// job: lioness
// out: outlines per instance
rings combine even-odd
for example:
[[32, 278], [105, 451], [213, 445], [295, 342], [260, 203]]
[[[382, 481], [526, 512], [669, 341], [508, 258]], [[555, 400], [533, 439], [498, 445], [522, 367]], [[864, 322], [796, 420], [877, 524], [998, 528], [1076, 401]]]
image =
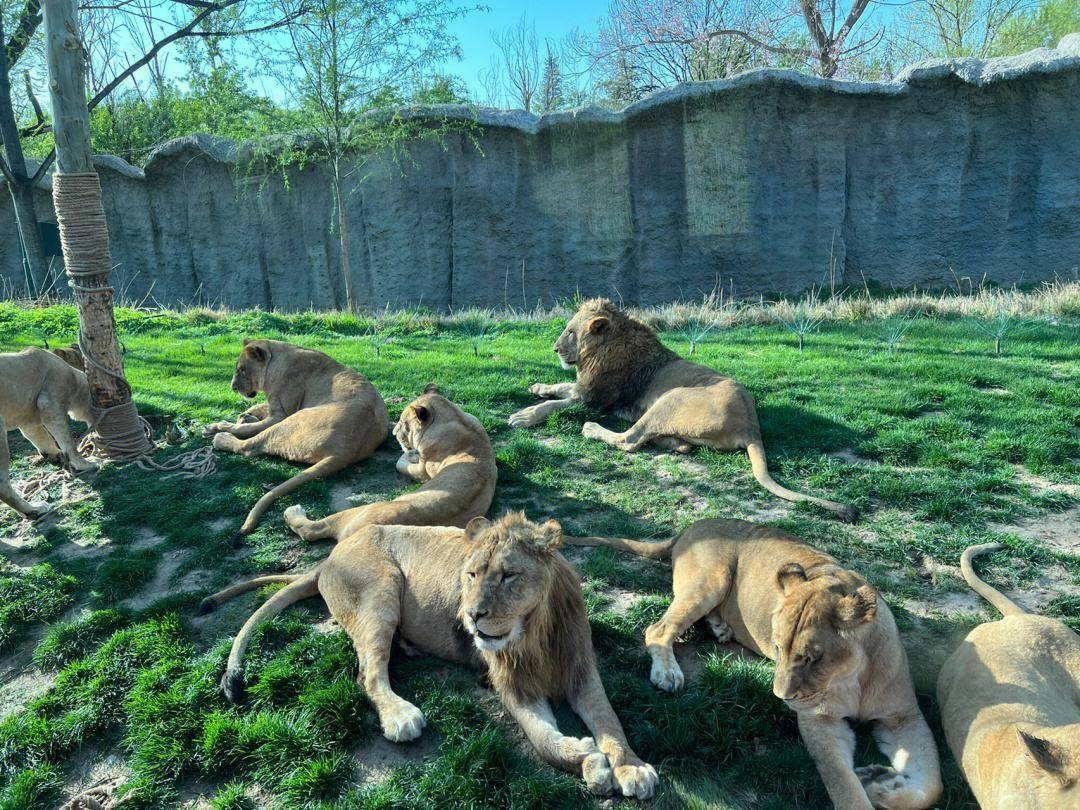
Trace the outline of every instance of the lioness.
[[[932, 805], [942, 791], [938, 755], [932, 734], [917, 704], [905, 653], [891, 612], [864, 578], [780, 529], [734, 520], [702, 520], [693, 524], [677, 537], [660, 543], [597, 537], [566, 538], [573, 545], [605, 545], [654, 559], [673, 560], [673, 602], [661, 619], [646, 630], [645, 641], [653, 660], [651, 680], [667, 692], [683, 687], [684, 677], [673, 653], [673, 642], [703, 616], [721, 642], [734, 639], [744, 647], [777, 662], [772, 691], [797, 713], [800, 732], [836, 808], [925, 808]], [[872, 721], [878, 746], [892, 766], [853, 767], [855, 736], [847, 720]]]
[[96, 469], [95, 465], [81, 456], [72, 437], [68, 417], [93, 425], [95, 421], [86, 376], [55, 353], [34, 346], [17, 353], [0, 354], [0, 453], [0, 500], [30, 519], [37, 519], [49, 510], [48, 504], [41, 502], [28, 502], [15, 490], [10, 481], [10, 453], [7, 437], [7, 430], [18, 429], [31, 442], [44, 458], [79, 472]]
[[285, 521], [303, 540], [312, 541], [332, 537], [340, 541], [363, 525], [380, 524], [464, 526], [473, 518], [484, 514], [490, 506], [497, 479], [496, 463], [488, 435], [479, 421], [442, 396], [436, 386], [430, 384], [423, 394], [404, 409], [393, 431], [403, 451], [397, 463], [398, 472], [425, 483], [418, 489], [388, 502], [379, 502], [342, 511], [316, 521], [309, 520], [301, 506], [295, 505], [285, 510]]
[[971, 561], [977, 554], [1006, 548], [1002, 545], [990, 544], [968, 547], [961, 557], [961, 569], [966, 582], [1004, 616], [1000, 621], [984, 623], [973, 629], [942, 667], [938, 681], [938, 697], [946, 739], [982, 808], [989, 810], [1024, 807], [1040, 810], [1063, 810], [1080, 807], [1080, 637], [1060, 621], [1030, 614], [976, 576]]
[[[242, 659], [254, 627], [296, 601], [321, 593], [333, 615], [351, 637], [360, 661], [360, 679], [377, 711], [385, 737], [399, 743], [417, 738], [427, 722], [418, 708], [394, 693], [387, 674], [391, 645], [396, 632], [420, 650], [458, 663], [486, 666], [496, 692], [545, 761], [583, 777], [592, 792], [649, 798], [659, 781], [654, 768], [636, 757], [606, 696], [596, 665], [586, 609], [577, 574], [559, 552], [563, 531], [554, 519], [538, 526], [516, 512], [493, 523], [478, 516], [464, 529], [442, 527], [365, 526], [338, 544], [323, 563], [307, 575], [262, 577], [233, 587], [203, 601], [206, 610], [233, 596], [269, 582], [291, 582], [252, 614], [234, 641], [222, 683], [227, 698], [236, 701], [243, 691]], [[593, 733], [593, 738], [571, 738], [559, 732], [549, 701], [566, 700]]]
[[685, 453], [700, 445], [720, 450], [746, 449], [756, 480], [771, 493], [790, 501], [806, 501], [824, 507], [848, 522], [858, 519], [855, 508], [787, 489], [770, 477], [753, 397], [742, 385], [710, 368], [684, 360], [661, 343], [652, 329], [626, 315], [609, 300], [597, 299], [583, 303], [553, 347], [564, 369], [576, 368], [577, 382], [554, 385], [535, 383], [529, 390], [538, 396], [553, 398], [515, 412], [509, 419], [510, 426], [527, 427], [541, 423], [553, 413], [580, 402], [635, 422], [629, 429], [619, 434], [590, 421], [583, 424], [582, 434], [632, 453], [648, 443]]
[[372, 455], [385, 438], [389, 428], [388, 410], [377, 389], [361, 374], [341, 364], [322, 352], [298, 347], [282, 341], [245, 339], [231, 384], [232, 389], [246, 398], [254, 398], [260, 390], [267, 393], [267, 402], [246, 411], [237, 423], [219, 422], [208, 425], [204, 435], [213, 436], [214, 449], [246, 455], [273, 455], [311, 466], [266, 493], [249, 512], [233, 543], [254, 531], [263, 514], [273, 502], [311, 480], [326, 477]]

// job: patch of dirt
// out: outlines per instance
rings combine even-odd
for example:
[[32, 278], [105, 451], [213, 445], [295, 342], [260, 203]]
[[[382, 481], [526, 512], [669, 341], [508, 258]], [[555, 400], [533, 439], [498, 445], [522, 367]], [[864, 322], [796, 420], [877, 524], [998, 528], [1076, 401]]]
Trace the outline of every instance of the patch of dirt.
[[965, 592], [948, 592], [934, 595], [929, 599], [908, 599], [904, 601], [904, 607], [913, 615], [922, 618], [930, 618], [953, 617], [967, 615], [974, 615], [981, 616], [985, 613], [986, 603], [976, 594], [972, 591]]
[[332, 486], [330, 492], [330, 512], [334, 513], [352, 508], [360, 504], [353, 500], [354, 489], [353, 485], [345, 483], [339, 483]]
[[1017, 479], [1037, 492], [1050, 491], [1064, 493], [1073, 497], [1080, 497], [1080, 484], [1057, 483], [1030, 472], [1024, 466], [1016, 465], [1015, 469]]
[[616, 588], [609, 588], [601, 591], [601, 595], [609, 601], [607, 609], [618, 615], [626, 615], [630, 610], [643, 596], [643, 594]]
[[744, 519], [752, 522], [770, 524], [786, 518], [790, 516], [792, 509], [791, 503], [774, 499], [774, 502], [766, 506], [757, 507], [747, 513]]
[[402, 744], [390, 742], [376, 729], [371, 740], [351, 752], [356, 762], [352, 780], [361, 786], [369, 786], [383, 781], [397, 768], [407, 763], [420, 763], [436, 755], [438, 747], [438, 737], [428, 726], [417, 740]]
[[160, 599], [172, 595], [177, 591], [176, 587], [170, 585], [170, 580], [183, 562], [183, 551], [173, 551], [162, 555], [153, 579], [138, 596], [126, 600], [126, 605], [134, 610], [141, 610], [148, 607]]
[[232, 520], [229, 518], [220, 517], [222, 518], [217, 518], [209, 522], [208, 527], [213, 533], [221, 533], [231, 526]]
[[844, 448], [825, 454], [829, 457], [844, 461], [849, 464], [859, 465], [873, 467], [881, 466], [879, 461], [859, 455], [851, 448]]
[[1080, 556], [1080, 506], [1075, 506], [1063, 512], [1022, 519], [1012, 524], [995, 524], [989, 527], [995, 531], [1013, 534], [1032, 541], [1045, 544], [1072, 555]]
[[20, 674], [0, 685], [0, 720], [21, 709], [32, 700], [42, 695], [51, 688], [56, 679], [55, 673], [43, 672], [32, 667], [26, 669]]
[[67, 778], [63, 792], [66, 801], [86, 791], [92, 787], [109, 780], [118, 780], [120, 784], [130, 778], [132, 772], [118, 753], [104, 753], [92, 746], [82, 749], [66, 763]]

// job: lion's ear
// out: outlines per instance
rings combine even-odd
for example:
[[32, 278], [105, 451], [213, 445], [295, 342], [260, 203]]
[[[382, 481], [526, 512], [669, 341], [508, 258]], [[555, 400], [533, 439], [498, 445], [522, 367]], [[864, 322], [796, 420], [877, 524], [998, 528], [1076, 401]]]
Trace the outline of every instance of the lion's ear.
[[776, 577], [776, 581], [781, 591], [785, 593], [790, 589], [806, 582], [807, 578], [803, 567], [797, 563], [792, 562], [784, 565], [777, 572]]
[[877, 594], [870, 585], [862, 585], [853, 592], [840, 598], [837, 603], [835, 610], [835, 620], [839, 629], [852, 629], [862, 624], [870, 622], [875, 618], [877, 610]]
[[591, 319], [586, 325], [586, 332], [592, 334], [600, 334], [607, 330], [610, 325], [610, 319], [605, 316], [598, 316]]
[[482, 516], [478, 516], [469, 521], [465, 528], [465, 535], [467, 540], [473, 540], [478, 536], [489, 528], [492, 524], [488, 519]]
[[1060, 778], [1064, 777], [1066, 769], [1066, 753], [1054, 743], [1037, 736], [1028, 733], [1020, 729], [1015, 729], [1026, 754], [1034, 764], [1044, 771]]
[[553, 552], [557, 550], [563, 546], [563, 531], [561, 525], [554, 519], [550, 519], [539, 527], [539, 531], [536, 537], [536, 546], [544, 551]]
[[265, 362], [269, 360], [270, 356], [268, 349], [266, 347], [258, 345], [253, 341], [249, 339], [244, 339], [244, 345], [243, 354], [252, 359], [261, 362]]
[[423, 394], [442, 394], [438, 386], [438, 385], [432, 382], [427, 385], [424, 389]]
[[431, 413], [429, 409], [422, 405], [413, 405], [411, 409], [421, 425], [427, 425], [431, 419]]

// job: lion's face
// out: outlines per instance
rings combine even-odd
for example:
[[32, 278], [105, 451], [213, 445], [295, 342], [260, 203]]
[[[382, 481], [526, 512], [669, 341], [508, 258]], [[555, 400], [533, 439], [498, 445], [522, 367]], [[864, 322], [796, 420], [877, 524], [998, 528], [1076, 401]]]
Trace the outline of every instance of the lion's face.
[[585, 356], [608, 339], [611, 329], [611, 316], [614, 312], [614, 305], [606, 300], [585, 302], [571, 319], [553, 347], [564, 369], [571, 369]]
[[868, 627], [876, 615], [877, 599], [875, 591], [868, 584], [845, 583], [829, 575], [808, 580], [802, 567], [794, 562], [781, 567], [777, 575], [777, 583], [785, 595], [773, 616], [773, 642], [775, 646], [776, 664], [773, 686], [774, 694], [797, 710], [813, 708], [827, 696], [831, 684], [850, 676], [862, 662], [860, 630]]
[[266, 369], [270, 359], [270, 349], [267, 341], [245, 339], [243, 349], [237, 361], [236, 367], [231, 384], [232, 390], [246, 398], [254, 398], [260, 390], [264, 390]]
[[406, 406], [393, 429], [394, 436], [405, 453], [412, 453], [418, 450], [423, 435], [436, 419], [442, 403], [448, 403], [434, 384], [429, 384], [422, 395]]
[[472, 519], [466, 529], [466, 537], [472, 549], [461, 571], [461, 599], [459, 616], [480, 651], [491, 653], [502, 651], [522, 638], [527, 617], [535, 610], [550, 588], [552, 567], [546, 562], [562, 543], [562, 529], [553, 519], [539, 526], [527, 520], [522, 513], [510, 513], [493, 523], [482, 517]]

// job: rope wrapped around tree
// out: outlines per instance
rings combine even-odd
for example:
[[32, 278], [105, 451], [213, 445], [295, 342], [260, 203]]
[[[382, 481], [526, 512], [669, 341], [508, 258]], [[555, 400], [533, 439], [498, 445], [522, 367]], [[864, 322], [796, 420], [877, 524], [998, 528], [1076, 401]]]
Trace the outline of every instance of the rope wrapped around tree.
[[[80, 451], [97, 458], [122, 464], [134, 461], [139, 467], [199, 478], [214, 472], [216, 464], [212, 449], [207, 447], [176, 456], [161, 464], [153, 461], [151, 455], [156, 449], [151, 425], [139, 415], [121, 366], [116, 368], [99, 356], [92, 340], [88, 339], [80, 317], [79, 344], [89, 378], [99, 372], [112, 378], [112, 388], [118, 391], [121, 401], [115, 404], [95, 408], [96, 419], [91, 431], [80, 444]], [[53, 175], [53, 197], [69, 284], [80, 301], [80, 312], [91, 303], [90, 299], [103, 299], [111, 314], [114, 291], [107, 281], [112, 268], [106, 220], [102, 204], [99, 178], [96, 171]]]

